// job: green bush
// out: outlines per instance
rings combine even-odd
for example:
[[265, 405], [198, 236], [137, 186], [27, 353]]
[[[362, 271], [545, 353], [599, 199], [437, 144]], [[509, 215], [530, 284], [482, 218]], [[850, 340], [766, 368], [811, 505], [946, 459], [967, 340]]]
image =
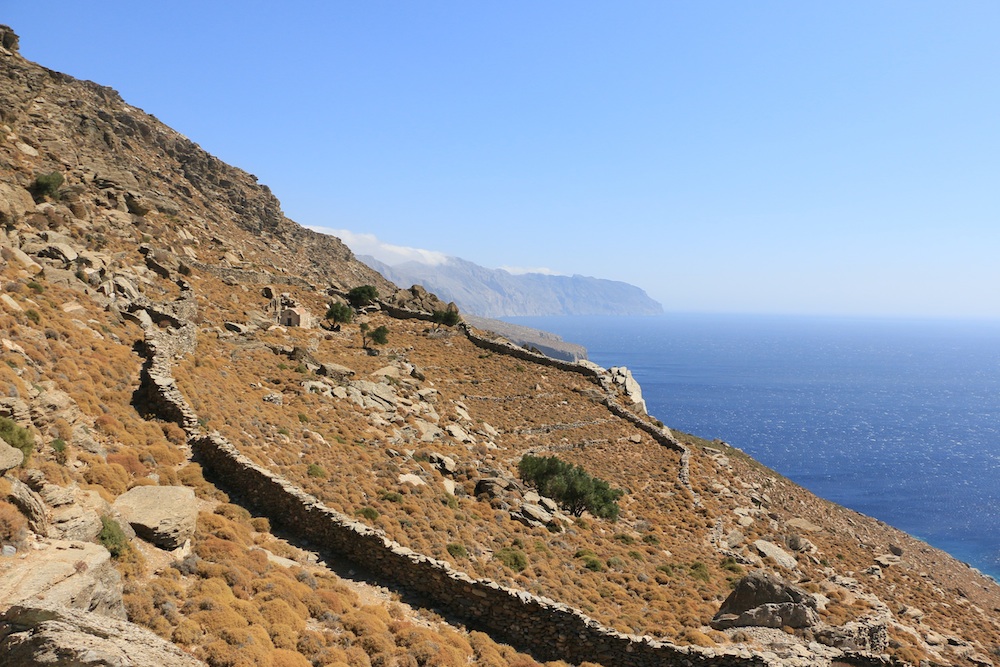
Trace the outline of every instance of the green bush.
[[597, 558], [592, 556], [584, 557], [584, 567], [588, 569], [595, 572], [600, 572], [604, 570], [603, 563]]
[[380, 514], [375, 508], [369, 507], [365, 507], [356, 511], [356, 514], [362, 516], [362, 517], [371, 521], [375, 521], [379, 518]]
[[373, 285], [365, 285], [353, 288], [348, 293], [347, 298], [350, 304], [356, 308], [360, 308], [372, 304], [378, 300], [378, 291]]
[[540, 457], [525, 455], [519, 463], [519, 471], [523, 480], [536, 487], [541, 494], [553, 499], [575, 516], [580, 517], [585, 510], [596, 516], [613, 521], [617, 520], [620, 510], [616, 501], [625, 493], [621, 490], [614, 489], [605, 481], [591, 476], [580, 467], [563, 461], [554, 456]]
[[527, 556], [520, 550], [514, 547], [504, 547], [496, 552], [494, 556], [497, 559], [505, 566], [515, 571], [519, 572], [523, 570], [527, 567]]
[[37, 176], [33, 185], [32, 190], [33, 194], [38, 198], [47, 197], [55, 197], [59, 188], [64, 183], [64, 178], [60, 172], [51, 172]]
[[307, 475], [311, 477], [320, 478], [327, 478], [327, 472], [321, 465], [314, 463], [308, 465], [307, 471]]
[[725, 557], [720, 563], [720, 567], [725, 570], [741, 575], [744, 573], [744, 568], [732, 557]]
[[467, 558], [468, 555], [466, 547], [464, 545], [456, 543], [449, 543], [446, 548], [449, 554], [453, 557], [457, 559], [461, 558], [462, 559]]
[[435, 310], [432, 315], [432, 321], [436, 324], [438, 329], [442, 325], [449, 327], [454, 326], [460, 322], [461, 318], [459, 314], [456, 310]]
[[65, 464], [67, 460], [68, 456], [66, 449], [67, 449], [67, 444], [62, 438], [57, 438], [51, 442], [51, 446], [53, 450], [56, 461], [61, 464]]
[[34, 437], [31, 431], [18, 425], [11, 419], [4, 417], [0, 417], [0, 437], [11, 446], [22, 451], [24, 456], [22, 464], [22, 468], [26, 466], [33, 450], [34, 446]]
[[114, 519], [108, 516], [101, 516], [102, 528], [98, 536], [100, 543], [111, 553], [112, 557], [119, 559], [128, 552], [130, 548], [128, 539], [118, 522]]
[[706, 582], [710, 581], [711, 576], [706, 565], [700, 561], [696, 561], [690, 565], [689, 574], [690, 572], [691, 577]]

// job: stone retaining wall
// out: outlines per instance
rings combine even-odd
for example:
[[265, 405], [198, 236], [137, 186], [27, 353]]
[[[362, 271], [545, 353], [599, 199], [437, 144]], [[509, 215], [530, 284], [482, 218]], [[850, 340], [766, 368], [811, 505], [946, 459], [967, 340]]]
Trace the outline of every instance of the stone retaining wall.
[[527, 648], [541, 660], [593, 661], [625, 667], [652, 667], [656, 665], [761, 666], [768, 662], [744, 649], [715, 650], [676, 646], [650, 638], [625, 635], [603, 626], [569, 606], [486, 580], [477, 580], [451, 568], [450, 564], [417, 553], [392, 541], [381, 532], [329, 508], [279, 476], [252, 462], [216, 433], [193, 438], [190, 443], [196, 458], [225, 488], [236, 490], [239, 500], [268, 516], [277, 524], [322, 549], [330, 550], [366, 568], [375, 576], [391, 580], [426, 597], [458, 617], [514, 645]]
[[[174, 352], [170, 334], [147, 329], [147, 350], [150, 355], [143, 380], [149, 407], [159, 412], [161, 417], [178, 423], [186, 430], [195, 460], [202, 464], [210, 479], [290, 533], [358, 564], [375, 576], [418, 593], [475, 628], [481, 628], [495, 638], [528, 651], [541, 660], [565, 660], [572, 663], [591, 661], [617, 667], [757, 667], [781, 663], [774, 654], [761, 654], [738, 648], [711, 649], [692, 646], [678, 646], [649, 637], [626, 635], [606, 627], [573, 607], [454, 570], [448, 563], [415, 552], [387, 538], [385, 534], [332, 509], [278, 475], [252, 462], [219, 434], [202, 432], [195, 414], [177, 388], [170, 369]], [[666, 446], [676, 445], [688, 452], [668, 434], [609, 400], [610, 406]], [[863, 653], [845, 653], [837, 662], [864, 667], [898, 664], [881, 657]], [[577, 364], [548, 360], [552, 366], [567, 366], [586, 375], [599, 373]], [[524, 350], [529, 361], [536, 362], [537, 355]], [[498, 345], [496, 352], [507, 353], [507, 347]]]

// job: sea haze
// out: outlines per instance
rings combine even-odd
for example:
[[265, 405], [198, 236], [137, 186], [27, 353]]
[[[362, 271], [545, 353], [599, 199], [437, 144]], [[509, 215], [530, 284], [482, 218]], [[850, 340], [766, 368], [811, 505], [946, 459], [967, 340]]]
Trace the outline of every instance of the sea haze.
[[642, 387], [650, 413], [671, 427], [709, 439], [722, 439], [825, 498], [887, 522], [1000, 579], [1000, 321], [892, 320], [734, 315], [674, 314], [656, 317], [549, 317], [509, 318], [516, 323], [553, 332], [588, 348], [589, 358], [602, 366], [627, 365]]

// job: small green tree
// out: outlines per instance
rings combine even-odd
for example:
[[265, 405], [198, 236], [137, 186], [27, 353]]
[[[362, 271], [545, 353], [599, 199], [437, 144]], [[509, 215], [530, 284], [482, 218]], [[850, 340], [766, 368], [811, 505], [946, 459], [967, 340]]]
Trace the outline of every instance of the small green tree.
[[624, 494], [622, 490], [614, 489], [605, 481], [591, 476], [580, 467], [563, 461], [554, 456], [540, 457], [525, 455], [519, 463], [519, 471], [523, 480], [536, 487], [541, 494], [553, 499], [575, 516], [580, 517], [584, 511], [588, 511], [595, 516], [613, 521], [617, 520], [620, 510], [617, 501]]
[[376, 344], [381, 345], [386, 344], [388, 340], [388, 335], [389, 331], [387, 327], [381, 324], [380, 326], [371, 331], [371, 341]]
[[361, 323], [359, 327], [362, 337], [362, 345], [363, 349], [368, 349], [368, 345], [369, 341], [375, 344], [381, 345], [387, 343], [389, 330], [386, 326], [382, 325], [372, 330], [368, 323]]
[[360, 308], [376, 302], [379, 296], [377, 289], [371, 285], [363, 285], [351, 289], [348, 293], [347, 298], [350, 304], [356, 308]]
[[325, 318], [336, 323], [348, 323], [352, 320], [354, 312], [351, 307], [344, 303], [336, 302], [331, 305], [325, 314]]
[[455, 326], [457, 324], [462, 320], [457, 310], [448, 310], [435, 310], [432, 315], [432, 320], [435, 324], [437, 329], [443, 325], [449, 327]]

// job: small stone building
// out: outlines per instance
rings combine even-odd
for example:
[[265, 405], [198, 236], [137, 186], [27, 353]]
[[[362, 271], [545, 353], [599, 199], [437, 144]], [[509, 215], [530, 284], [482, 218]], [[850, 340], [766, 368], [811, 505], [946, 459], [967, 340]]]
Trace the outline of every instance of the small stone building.
[[294, 327], [309, 328], [313, 325], [312, 321], [312, 317], [308, 310], [302, 307], [288, 307], [281, 310], [278, 320], [281, 325], [288, 327]]

